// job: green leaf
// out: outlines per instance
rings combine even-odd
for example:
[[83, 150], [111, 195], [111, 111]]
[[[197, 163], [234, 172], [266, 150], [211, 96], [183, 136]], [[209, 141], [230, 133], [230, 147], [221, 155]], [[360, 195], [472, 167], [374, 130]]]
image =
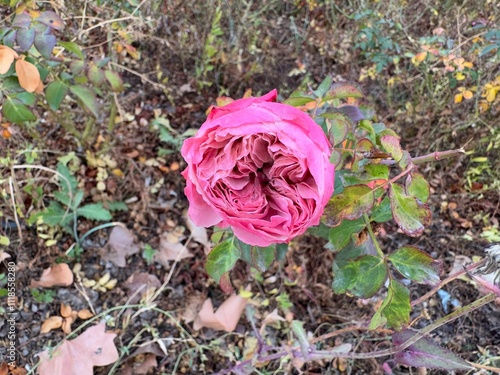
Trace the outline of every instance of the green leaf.
[[57, 42], [56, 37], [48, 30], [43, 33], [38, 31], [35, 37], [34, 44], [36, 48], [44, 58], [49, 59], [52, 57], [52, 52]]
[[19, 124], [23, 123], [27, 121], [35, 121], [36, 117], [20, 100], [14, 99], [7, 97], [4, 103], [2, 108], [4, 116], [7, 120], [14, 123]]
[[278, 262], [284, 259], [288, 250], [288, 244], [284, 243], [280, 244], [278, 244], [276, 245], [275, 256], [276, 261], [278, 261]]
[[275, 259], [275, 244], [264, 248], [256, 246], [252, 246], [242, 242], [243, 241], [236, 240], [237, 245], [241, 250], [241, 259], [242, 259], [253, 267], [257, 269], [262, 272], [266, 271]]
[[128, 206], [123, 202], [116, 201], [114, 202], [106, 202], [105, 204], [106, 208], [112, 212], [117, 211], [128, 211]]
[[86, 109], [87, 109], [97, 118], [99, 114], [99, 110], [96, 96], [94, 92], [88, 88], [84, 86], [80, 85], [74, 85], [70, 87], [70, 91], [76, 96]]
[[89, 68], [87, 72], [87, 76], [90, 82], [95, 86], [99, 87], [104, 83], [105, 79], [105, 75], [103, 70], [93, 63]]
[[350, 262], [336, 272], [334, 277], [333, 288], [335, 293], [343, 293], [347, 291], [360, 298], [369, 298], [376, 294], [383, 285], [387, 277], [388, 272], [387, 267], [383, 259], [377, 256], [369, 255], [364, 255]]
[[391, 207], [394, 219], [402, 231], [406, 234], [413, 237], [418, 236], [423, 233], [426, 225], [430, 225], [432, 217], [432, 214], [425, 204], [420, 204], [415, 197], [406, 195], [403, 186], [394, 182], [393, 184], [390, 184], [389, 196], [391, 201]]
[[375, 207], [372, 211], [371, 215], [370, 216], [370, 220], [379, 223], [387, 222], [393, 218], [390, 201], [389, 197], [385, 196], [382, 202]]
[[[423, 337], [404, 350], [400, 351], [395, 354], [394, 360], [398, 363], [403, 364], [408, 366], [448, 370], [448, 371], [461, 370], [471, 370], [475, 368], [450, 351], [441, 347], [426, 337]], [[408, 329], [403, 331], [394, 333], [392, 338], [394, 346], [399, 346], [413, 337], [419, 332]]]
[[430, 193], [430, 189], [429, 185], [424, 176], [419, 173], [411, 173], [406, 180], [405, 187], [407, 194], [418, 198], [421, 202], [426, 203], [428, 200]]
[[10, 241], [8, 237], [0, 235], [0, 245], [3, 246], [8, 246], [10, 245]]
[[67, 193], [69, 196], [69, 192], [75, 194], [77, 188], [78, 182], [76, 178], [72, 174], [68, 167], [60, 161], [57, 165], [57, 171], [60, 175], [58, 177], [60, 186], [62, 191]]
[[54, 81], [47, 86], [46, 91], [46, 98], [49, 105], [52, 110], [55, 111], [59, 109], [60, 105], [67, 94], [70, 87], [65, 83], [61, 81]]
[[349, 133], [354, 128], [354, 124], [348, 116], [341, 113], [325, 113], [320, 116], [325, 118], [327, 126], [329, 133], [329, 137], [332, 142], [334, 146], [338, 145], [344, 141]]
[[78, 44], [77, 44], [73, 42], [69, 42], [59, 41], [58, 44], [74, 54], [80, 59], [83, 60], [84, 58], [83, 54]]
[[331, 86], [333, 82], [333, 79], [331, 75], [327, 75], [325, 78], [315, 91], [313, 91], [314, 95], [321, 98], [322, 97], [327, 93]]
[[420, 283], [435, 285], [440, 281], [439, 275], [441, 268], [441, 264], [424, 252], [413, 246], [403, 246], [395, 252], [391, 254], [388, 258], [394, 266], [402, 275], [411, 280]]
[[365, 168], [364, 169], [365, 173], [363, 173], [362, 178], [369, 181], [376, 180], [388, 180], [389, 176], [389, 168], [387, 165], [379, 164], [368, 164], [363, 167]]
[[324, 210], [323, 221], [327, 226], [334, 227], [339, 225], [343, 219], [353, 220], [357, 219], [370, 210], [374, 202], [374, 195], [372, 189], [365, 185], [353, 185], [345, 188], [343, 192], [331, 198]]
[[50, 226], [56, 226], [58, 225], [65, 226], [70, 224], [73, 218], [72, 213], [64, 208], [56, 201], [51, 201], [48, 207], [43, 211], [36, 216], [41, 217], [44, 223]]
[[[349, 289], [351, 285], [350, 278], [346, 279], [345, 281], [341, 280], [336, 280], [337, 274], [342, 272], [341, 270], [345, 268], [348, 264], [352, 262], [356, 259], [362, 256], [367, 255], [373, 255], [371, 251], [370, 246], [374, 244], [368, 240], [360, 244], [356, 245], [352, 242], [348, 243], [342, 250], [335, 254], [335, 259], [332, 266], [334, 276], [334, 280], [332, 286], [337, 293], [345, 293]], [[341, 277], [350, 276], [348, 275], [341, 275]]]
[[349, 243], [353, 234], [358, 233], [366, 226], [362, 217], [358, 219], [353, 221], [349, 220], [343, 220], [339, 226], [335, 227], [329, 229], [329, 241], [332, 246], [334, 251], [339, 251], [345, 246]]
[[409, 290], [403, 285], [397, 281], [391, 279], [389, 286], [387, 295], [379, 309], [374, 315], [370, 324], [369, 329], [377, 329], [386, 323], [388, 328], [393, 328], [397, 330], [400, 330], [409, 323], [409, 314], [411, 310], [410, 303]]
[[397, 163], [403, 156], [403, 151], [401, 148], [399, 140], [397, 137], [390, 135], [385, 135], [380, 138], [380, 140], [381, 144], [385, 151], [389, 153], [393, 158]]
[[304, 105], [308, 103], [316, 101], [316, 99], [308, 97], [291, 97], [284, 101], [284, 103], [290, 105], [294, 107], [299, 107]]
[[16, 95], [17, 100], [18, 99], [24, 104], [28, 106], [31, 106], [35, 104], [36, 99], [34, 94], [32, 93], [26, 92], [22, 92]]
[[124, 89], [124, 87], [122, 79], [119, 74], [113, 71], [109, 70], [105, 70], [104, 73], [105, 76], [111, 86], [112, 90], [115, 92], [122, 92]]
[[205, 267], [208, 274], [218, 283], [224, 273], [229, 272], [234, 266], [241, 255], [241, 251], [234, 243], [234, 238], [230, 238], [220, 243], [211, 250], [207, 257]]
[[17, 32], [16, 40], [19, 46], [20, 50], [24, 52], [29, 50], [30, 48], [33, 44], [35, 37], [35, 29], [29, 28], [31, 29], [19, 29]]
[[112, 215], [108, 210], [104, 208], [101, 202], [98, 203], [88, 204], [81, 207], [76, 210], [77, 216], [81, 216], [87, 219], [92, 220], [104, 221], [108, 221], [112, 219]]

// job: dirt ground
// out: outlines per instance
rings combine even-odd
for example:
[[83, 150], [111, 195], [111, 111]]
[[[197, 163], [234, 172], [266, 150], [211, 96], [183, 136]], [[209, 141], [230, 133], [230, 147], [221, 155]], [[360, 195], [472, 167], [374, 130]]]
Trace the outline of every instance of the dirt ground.
[[[185, 240], [190, 234], [185, 218], [188, 203], [183, 193], [184, 181], [180, 173], [186, 165], [177, 151], [162, 157], [162, 168], [145, 162], [157, 158], [160, 147], [170, 149], [148, 125], [155, 118], [164, 117], [178, 133], [199, 127], [204, 122], [206, 109], [214, 103], [222, 86], [233, 97], [239, 97], [250, 87], [256, 96], [277, 87], [284, 98], [301, 84], [303, 76], [288, 74], [302, 62], [306, 63], [311, 80], [317, 84], [328, 74], [343, 80], [357, 81], [360, 73], [354, 50], [339, 54], [322, 52], [326, 21], [320, 11], [308, 15], [318, 27], [309, 29], [305, 40], [297, 44], [289, 34], [290, 9], [285, 7], [273, 18], [266, 19], [261, 28], [270, 36], [257, 70], [239, 71], [234, 64], [216, 65], [217, 84], [200, 88], [193, 77], [194, 59], [174, 49], [176, 28], [184, 25], [171, 18], [170, 11], [183, 12], [189, 6], [167, 1], [158, 11], [165, 21], [156, 30], [136, 28], [136, 33], [147, 32], [149, 36], [135, 38], [133, 44], [141, 53], [141, 61], [121, 61], [123, 65], [156, 81], [160, 70], [168, 79], [166, 92], [152, 85], [133, 72], [121, 71], [127, 90], [118, 97], [121, 108], [130, 117], [117, 125], [112, 135], [102, 131], [107, 154], [116, 162], [124, 176], [109, 176], [106, 193], [114, 201], [127, 202], [128, 211], [114, 214], [113, 221], [123, 223], [136, 236], [137, 242], [159, 248], [162, 234], [180, 231]], [[149, 262], [139, 252], [128, 257], [124, 268], [103, 259], [111, 229], [102, 229], [87, 237], [79, 258], [69, 258], [65, 254], [74, 241], [70, 235], [62, 234], [56, 245], [47, 247], [37, 234], [37, 228], [20, 219], [19, 225], [2, 225], [2, 232], [10, 238], [11, 244], [7, 250], [17, 267], [17, 285], [20, 316], [17, 322], [19, 364], [33, 367], [37, 361], [36, 353], [56, 344], [66, 336], [60, 329], [41, 335], [41, 324], [49, 316], [58, 315], [61, 303], [70, 305], [73, 310], [85, 309], [91, 304], [97, 313], [130, 303], [126, 282], [133, 274], [143, 272], [156, 276], [162, 283], [172, 273], [167, 286], [155, 302], [157, 310], [147, 309], [137, 315], [126, 309], [111, 311], [108, 318], [114, 322], [115, 342], [122, 355], [119, 365], [112, 370], [119, 374], [140, 374], [139, 366], [148, 358], [148, 352], [136, 355], [138, 348], [149, 342], [156, 342], [149, 350], [157, 364], [149, 374], [212, 374], [225, 369], [244, 357], [245, 350], [253, 345], [254, 330], [244, 315], [233, 333], [225, 334], [208, 329], [196, 331], [181, 319], [191, 300], [209, 296], [217, 307], [227, 297], [204, 271], [205, 252], [202, 244], [192, 241], [187, 246], [194, 256], [166, 266]], [[291, 303], [290, 311], [316, 337], [354, 325], [366, 325], [382, 298], [379, 294], [369, 300], [334, 294], [331, 288], [333, 254], [324, 248], [325, 242], [306, 235], [294, 241], [284, 262], [256, 277], [247, 265], [239, 264], [231, 275], [235, 287], [250, 285], [256, 304], [255, 320], [258, 327], [266, 315], [283, 305], [275, 298], [286, 291]], [[433, 212], [432, 224], [420, 238], [411, 239], [402, 235], [394, 224], [385, 224], [379, 235], [386, 252], [407, 244], [416, 245], [444, 263], [442, 278], [447, 276], [457, 257], [482, 256], [486, 241], [479, 239], [484, 223], [477, 213], [488, 213], [489, 220], [500, 220], [500, 192], [495, 190], [474, 192], [468, 188], [464, 173], [470, 163], [465, 156], [424, 166], [420, 170], [431, 183], [432, 195], [430, 206]], [[375, 79], [360, 84], [382, 119], [401, 134], [404, 146], [414, 155], [421, 155], [436, 149], [452, 149], [481, 136], [481, 130], [469, 128], [456, 132], [450, 126], [460, 114], [448, 112], [444, 114], [433, 113], [408, 120], [394, 114], [398, 110], [384, 101], [380, 86]], [[500, 305], [492, 303], [433, 332], [432, 339], [469, 361], [500, 367]], [[96, 143], [80, 145], [49, 118], [37, 127], [41, 137], [34, 141], [22, 127], [13, 138], [0, 140], [0, 153], [19, 151], [20, 144], [31, 143], [45, 150], [38, 164], [54, 169], [59, 156], [74, 152], [83, 159], [86, 149], [99, 153], [103, 149]], [[50, 302], [38, 301], [32, 296], [31, 280], [39, 278], [43, 270], [59, 261], [67, 262], [72, 269], [79, 262], [87, 279], [97, 279], [108, 272], [118, 285], [105, 293], [88, 288], [56, 287]], [[393, 366], [390, 357], [366, 360], [306, 363], [301, 370], [308, 374], [381, 374], [384, 361]], [[324, 347], [350, 342], [359, 353], [388, 348], [391, 343], [388, 333], [352, 330], [319, 343]], [[443, 298], [436, 295], [413, 309], [411, 316], [415, 328], [422, 328], [453, 309]], [[443, 288], [462, 307], [482, 296], [478, 289], [464, 280], [455, 280]], [[95, 195], [96, 169], [84, 164], [76, 174], [84, 189], [86, 201], [91, 202]], [[275, 361], [260, 369], [262, 374], [298, 374], [298, 370]], [[267, 339], [277, 346], [290, 340], [289, 330], [267, 328]], [[431, 289], [421, 285], [411, 285], [412, 301]], [[395, 365], [393, 374], [417, 373], [416, 369]], [[83, 234], [94, 225], [87, 220], [79, 220], [78, 231]], [[4, 201], [2, 208], [6, 220], [13, 217], [12, 207]], [[25, 170], [16, 170], [17, 182], [30, 177]], [[97, 31], [88, 37], [97, 44], [104, 38]], [[44, 194], [50, 195], [56, 185], [43, 183]], [[94, 369], [96, 374], [109, 374], [112, 366]], [[6, 326], [3, 319], [0, 323], [0, 340], [4, 340]], [[75, 124], [83, 123], [81, 111], [75, 111]], [[427, 374], [446, 374], [445, 370], [429, 370]], [[50, 175], [40, 172], [37, 177], [48, 180]], [[162, 353], [158, 340], [169, 354]], [[22, 164], [27, 161], [21, 156], [17, 163]], [[300, 21], [304, 14], [299, 12], [296, 17]], [[68, 21], [70, 29], [78, 26]], [[463, 239], [466, 233], [473, 241]]]

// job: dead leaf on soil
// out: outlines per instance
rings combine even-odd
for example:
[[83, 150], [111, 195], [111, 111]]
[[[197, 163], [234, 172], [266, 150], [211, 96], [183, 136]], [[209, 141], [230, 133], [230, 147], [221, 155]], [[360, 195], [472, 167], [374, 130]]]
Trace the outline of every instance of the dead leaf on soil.
[[203, 245], [204, 247], [205, 255], [206, 253], [207, 255], [210, 250], [210, 244], [206, 228], [202, 227], [196, 226], [193, 222], [189, 217], [186, 212], [183, 216], [187, 226], [191, 234], [192, 240], [199, 243]]
[[206, 295], [200, 292], [196, 292], [195, 294], [191, 295], [187, 298], [187, 302], [186, 307], [182, 315], [182, 319], [187, 323], [193, 322], [197, 317], [200, 310], [203, 304], [206, 299]]
[[227, 300], [222, 303], [215, 313], [211, 299], [209, 298], [205, 301], [194, 322], [193, 329], [198, 330], [204, 327], [216, 330], [223, 330], [229, 332], [234, 331], [244, 310], [248, 300], [236, 294], [232, 294]]
[[73, 274], [68, 265], [64, 263], [60, 263], [48, 268], [44, 270], [39, 281], [33, 280], [31, 282], [31, 288], [41, 287], [44, 288], [49, 288], [55, 286], [70, 286], [73, 282]]
[[152, 289], [158, 289], [162, 285], [159, 279], [154, 275], [148, 273], [140, 272], [133, 274], [128, 278], [124, 284], [124, 288], [128, 289], [128, 296], [133, 297], [130, 303], [135, 303], [141, 299], [145, 294], [153, 292]]
[[193, 254], [181, 243], [178, 237], [171, 233], [163, 233], [160, 238], [160, 243], [158, 251], [154, 254], [154, 260], [160, 264], [166, 267], [168, 266], [170, 261], [176, 260], [180, 253], [180, 259], [188, 258], [193, 257]]
[[126, 257], [138, 253], [141, 247], [137, 244], [135, 236], [126, 228], [120, 225], [121, 226], [116, 226], [112, 229], [108, 243], [103, 250], [101, 250], [102, 259], [106, 261], [110, 261], [119, 267], [126, 267]]
[[93, 375], [93, 366], [104, 366], [114, 363], [119, 357], [116, 347], [113, 341], [117, 334], [105, 332], [105, 323], [101, 323], [88, 329], [75, 339], [70, 341], [66, 340], [50, 354], [48, 350], [39, 353], [40, 363], [38, 370], [39, 375]]

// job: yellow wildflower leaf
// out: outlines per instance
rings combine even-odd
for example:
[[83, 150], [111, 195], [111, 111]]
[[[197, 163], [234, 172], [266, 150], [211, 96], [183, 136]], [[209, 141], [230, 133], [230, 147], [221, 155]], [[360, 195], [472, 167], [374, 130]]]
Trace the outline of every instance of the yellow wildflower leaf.
[[463, 80], [467, 77], [461, 72], [457, 72], [455, 76], [455, 78], [459, 81]]
[[463, 94], [459, 93], [460, 94], [456, 94], [454, 98], [454, 103], [459, 103], [461, 102], [463, 98]]

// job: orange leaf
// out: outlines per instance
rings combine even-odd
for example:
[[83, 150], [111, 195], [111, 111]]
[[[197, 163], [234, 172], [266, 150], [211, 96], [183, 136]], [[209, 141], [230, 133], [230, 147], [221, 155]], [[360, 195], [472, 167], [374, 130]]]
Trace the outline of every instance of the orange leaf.
[[60, 312], [61, 316], [65, 318], [67, 318], [71, 316], [72, 312], [72, 310], [70, 306], [63, 303], [61, 305]]
[[70, 286], [73, 282], [73, 274], [68, 265], [64, 263], [56, 264], [54, 266], [44, 270], [41, 277], [39, 281], [33, 280], [31, 282], [31, 287], [34, 288], [38, 287], [47, 288], [54, 286]]
[[463, 97], [468, 100], [472, 98], [473, 97], [473, 93], [469, 90], [465, 90], [463, 93]]
[[228, 332], [234, 331], [247, 303], [247, 299], [233, 293], [226, 301], [224, 301], [215, 313], [212, 302], [209, 297], [204, 303], [194, 322], [193, 327], [196, 331], [204, 327], [211, 328], [215, 330], [224, 330]]
[[59, 316], [52, 316], [43, 322], [43, 323], [41, 327], [40, 333], [47, 333], [54, 329], [57, 329], [61, 327], [63, 323], [63, 318]]
[[463, 98], [463, 94], [459, 93], [460, 94], [456, 94], [454, 98], [454, 103], [459, 103], [461, 102]]
[[74, 340], [66, 340], [57, 348], [51, 352], [46, 350], [38, 354], [40, 361], [38, 372], [41, 375], [93, 375], [93, 366], [106, 366], [116, 361], [120, 357], [113, 341], [117, 334], [105, 333], [105, 324], [101, 323], [88, 329]]
[[85, 309], [78, 311], [78, 317], [83, 320], [86, 320], [94, 316], [94, 314], [88, 309]]
[[37, 68], [33, 64], [21, 59], [16, 60], [15, 69], [17, 74], [20, 86], [30, 93], [35, 91], [39, 86], [41, 81], [40, 74]]
[[0, 45], [0, 74], [4, 74], [9, 70], [14, 59], [19, 57], [17, 53], [12, 49], [9, 47], [2, 45]]

